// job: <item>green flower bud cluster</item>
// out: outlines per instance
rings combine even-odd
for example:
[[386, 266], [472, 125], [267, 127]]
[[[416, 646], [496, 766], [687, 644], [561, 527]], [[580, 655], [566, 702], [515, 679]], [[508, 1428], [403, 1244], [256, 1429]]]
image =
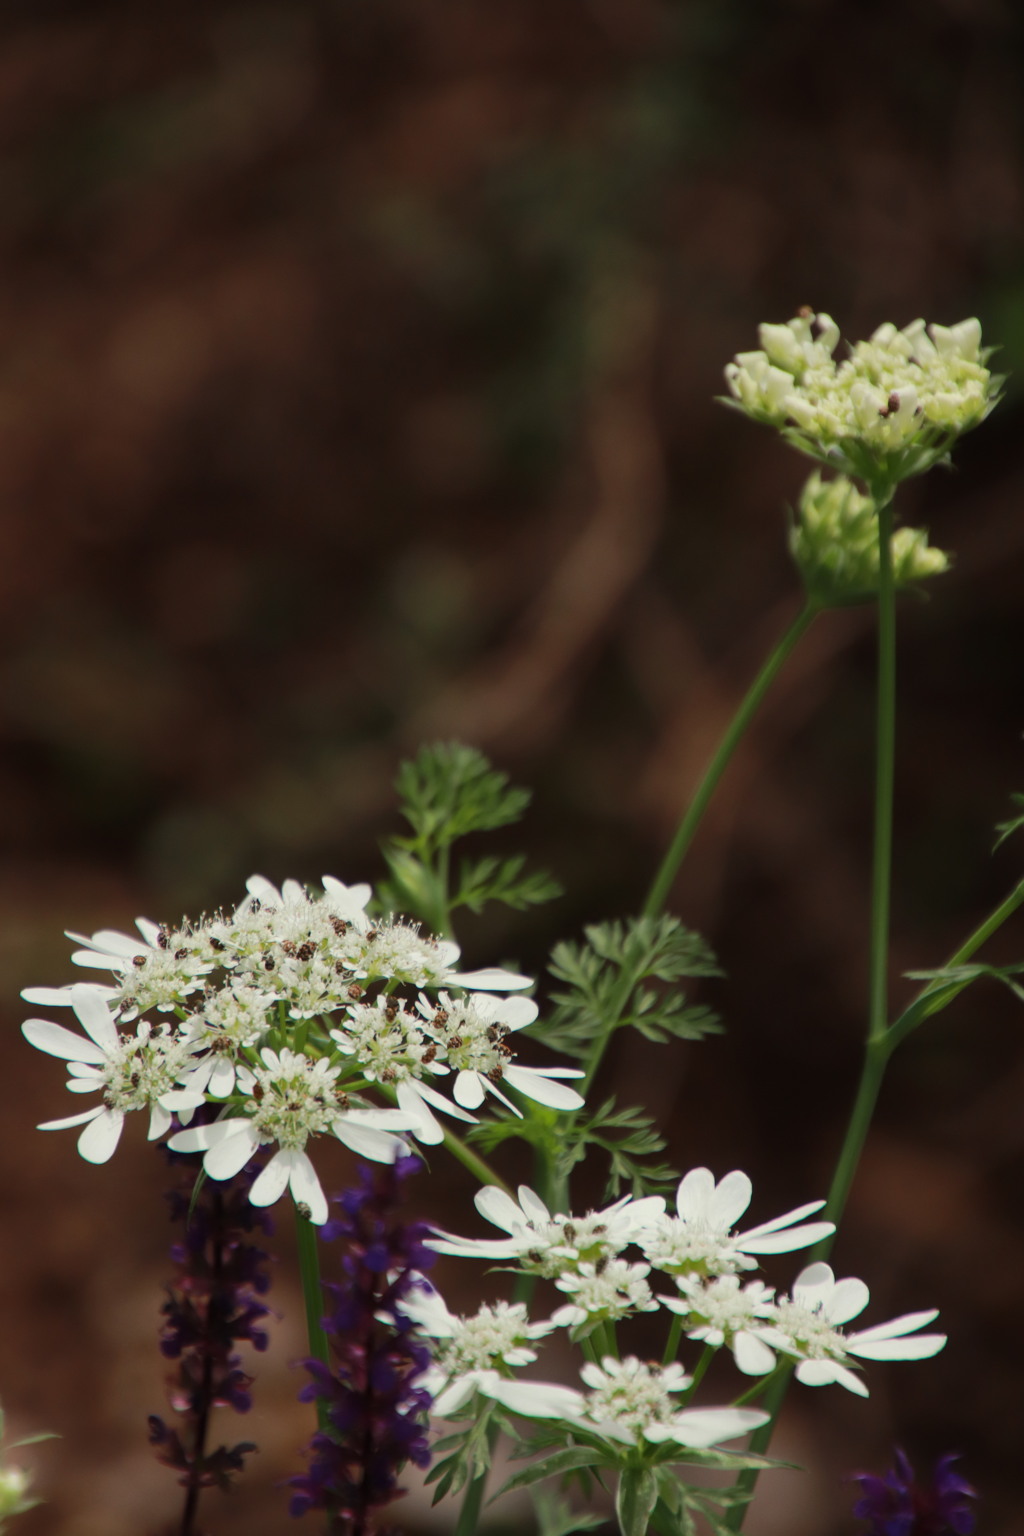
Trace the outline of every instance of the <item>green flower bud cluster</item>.
[[725, 400], [756, 419], [779, 428], [793, 445], [821, 462], [856, 476], [875, 488], [891, 487], [945, 459], [956, 436], [982, 422], [998, 400], [1001, 380], [985, 366], [991, 349], [982, 348], [980, 323], [972, 317], [949, 328], [916, 320], [901, 330], [888, 322], [852, 348], [849, 357], [837, 364], [834, 355], [840, 332], [831, 317], [805, 309], [787, 323], [759, 326], [760, 350], [739, 354], [724, 370], [732, 398]]
[[[810, 599], [819, 607], [844, 606], [875, 599], [879, 583], [879, 522], [874, 499], [863, 493], [844, 475], [824, 482], [816, 470], [809, 478], [798, 502], [798, 516], [790, 531], [789, 544]], [[924, 529], [900, 528], [893, 533], [891, 545], [895, 589], [904, 589], [949, 569], [950, 561], [945, 552], [930, 545]]]

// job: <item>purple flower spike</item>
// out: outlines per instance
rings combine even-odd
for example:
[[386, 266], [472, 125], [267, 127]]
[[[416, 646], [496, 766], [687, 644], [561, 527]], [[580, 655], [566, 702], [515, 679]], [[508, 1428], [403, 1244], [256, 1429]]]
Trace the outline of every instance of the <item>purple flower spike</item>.
[[398, 1304], [419, 1282], [419, 1272], [432, 1264], [435, 1256], [424, 1244], [430, 1230], [424, 1222], [400, 1222], [397, 1212], [401, 1181], [422, 1166], [418, 1158], [405, 1155], [392, 1166], [359, 1167], [360, 1187], [346, 1191], [334, 1201], [343, 1213], [320, 1228], [323, 1239], [344, 1238], [343, 1281], [324, 1285], [331, 1308], [322, 1323], [331, 1343], [332, 1367], [314, 1358], [303, 1362], [312, 1377], [300, 1393], [301, 1400], [320, 1402], [326, 1408], [326, 1427], [312, 1437], [309, 1472], [290, 1479], [292, 1515], [319, 1508], [329, 1512], [331, 1536], [365, 1536], [374, 1511], [400, 1495], [397, 1476], [407, 1461], [423, 1467], [429, 1463], [425, 1418], [432, 1397], [416, 1383], [432, 1358]]
[[976, 1490], [960, 1476], [952, 1464], [960, 1458], [952, 1453], [940, 1457], [935, 1465], [931, 1482], [927, 1484], [917, 1482], [907, 1455], [897, 1447], [894, 1466], [884, 1478], [868, 1473], [855, 1474], [851, 1480], [860, 1483], [862, 1496], [854, 1508], [854, 1515], [870, 1522], [869, 1536], [969, 1536], [975, 1529], [975, 1510], [968, 1501], [978, 1497]]
[[178, 1431], [155, 1414], [149, 1418], [149, 1439], [161, 1461], [178, 1471], [186, 1494], [182, 1533], [193, 1532], [200, 1489], [215, 1486], [225, 1491], [255, 1445], [249, 1442], [207, 1450], [206, 1441], [211, 1409], [226, 1406], [244, 1414], [251, 1406], [251, 1379], [243, 1370], [234, 1346], [243, 1341], [262, 1352], [268, 1341], [263, 1322], [269, 1310], [259, 1299], [269, 1288], [265, 1251], [246, 1240], [254, 1228], [271, 1231], [270, 1218], [248, 1201], [249, 1189], [261, 1166], [255, 1159], [230, 1182], [205, 1181], [192, 1204], [193, 1187], [201, 1173], [199, 1157], [170, 1154], [171, 1162], [188, 1170], [181, 1186], [168, 1194], [172, 1219], [184, 1223], [183, 1235], [170, 1252], [180, 1269], [164, 1303], [160, 1347], [164, 1356], [178, 1365], [167, 1389], [171, 1406], [185, 1420]]

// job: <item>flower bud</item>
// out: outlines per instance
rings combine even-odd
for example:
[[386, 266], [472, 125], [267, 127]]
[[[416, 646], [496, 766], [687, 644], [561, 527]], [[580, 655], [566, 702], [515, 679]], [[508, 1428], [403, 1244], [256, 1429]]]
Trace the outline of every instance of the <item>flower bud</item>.
[[[844, 606], [871, 600], [877, 595], [879, 576], [879, 526], [875, 503], [843, 475], [826, 482], [816, 471], [809, 477], [798, 503], [798, 517], [790, 532], [790, 547], [811, 601], [822, 607]], [[924, 529], [899, 528], [890, 542], [895, 588], [906, 589], [949, 568], [949, 557], [942, 551], [929, 545]]]

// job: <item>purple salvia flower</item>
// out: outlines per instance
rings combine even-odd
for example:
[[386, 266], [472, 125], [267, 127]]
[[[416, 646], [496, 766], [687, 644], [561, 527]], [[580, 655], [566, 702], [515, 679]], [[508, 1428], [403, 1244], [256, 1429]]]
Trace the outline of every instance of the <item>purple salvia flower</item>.
[[201, 1176], [201, 1159], [194, 1155], [168, 1154], [172, 1163], [188, 1168], [184, 1183], [168, 1194], [172, 1220], [185, 1224], [182, 1238], [172, 1246], [171, 1257], [181, 1267], [164, 1303], [160, 1347], [164, 1356], [179, 1363], [168, 1392], [172, 1408], [186, 1420], [179, 1431], [156, 1415], [149, 1416], [149, 1436], [160, 1460], [181, 1473], [179, 1481], [187, 1490], [182, 1527], [183, 1536], [192, 1532], [200, 1489], [215, 1486], [225, 1490], [256, 1446], [248, 1441], [207, 1451], [206, 1438], [211, 1409], [228, 1405], [239, 1413], [249, 1411], [251, 1379], [243, 1370], [234, 1346], [245, 1341], [259, 1351], [266, 1349], [267, 1335], [262, 1323], [269, 1310], [259, 1298], [268, 1291], [267, 1253], [246, 1239], [255, 1228], [268, 1233], [272, 1228], [266, 1213], [250, 1204], [248, 1192], [262, 1165], [255, 1159], [230, 1182], [204, 1181], [193, 1205], [192, 1198], [196, 1178]]
[[400, 1495], [397, 1476], [407, 1461], [424, 1467], [429, 1461], [425, 1418], [431, 1395], [415, 1384], [432, 1358], [398, 1303], [419, 1283], [418, 1273], [432, 1265], [435, 1255], [423, 1245], [430, 1231], [425, 1222], [400, 1222], [397, 1212], [402, 1180], [423, 1165], [415, 1156], [399, 1157], [393, 1166], [359, 1167], [360, 1186], [337, 1197], [342, 1214], [320, 1228], [323, 1239], [344, 1238], [343, 1281], [324, 1285], [332, 1308], [322, 1323], [331, 1341], [332, 1367], [315, 1358], [304, 1361], [311, 1378], [299, 1395], [305, 1401], [318, 1400], [324, 1405], [326, 1424], [311, 1440], [312, 1460], [307, 1474], [291, 1479], [293, 1516], [315, 1508], [329, 1511], [331, 1536], [365, 1536], [374, 1511]]
[[969, 1501], [978, 1497], [976, 1490], [962, 1478], [952, 1465], [959, 1458], [953, 1453], [942, 1456], [935, 1464], [931, 1483], [918, 1483], [906, 1454], [897, 1447], [894, 1466], [884, 1478], [868, 1473], [855, 1474], [852, 1479], [860, 1484], [862, 1495], [854, 1509], [854, 1515], [870, 1522], [869, 1536], [968, 1536], [975, 1530], [975, 1510]]

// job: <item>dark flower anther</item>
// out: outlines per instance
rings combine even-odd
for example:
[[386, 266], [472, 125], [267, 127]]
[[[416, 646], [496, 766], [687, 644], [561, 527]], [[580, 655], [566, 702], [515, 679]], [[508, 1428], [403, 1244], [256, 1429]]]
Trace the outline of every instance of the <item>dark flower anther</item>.
[[344, 1192], [335, 1202], [343, 1213], [320, 1228], [323, 1239], [344, 1239], [343, 1281], [324, 1285], [331, 1308], [322, 1323], [331, 1343], [331, 1367], [316, 1358], [303, 1361], [311, 1377], [299, 1395], [303, 1401], [319, 1401], [325, 1408], [324, 1427], [311, 1439], [309, 1472], [291, 1479], [293, 1516], [315, 1508], [329, 1511], [332, 1536], [365, 1536], [374, 1511], [399, 1496], [398, 1475], [407, 1462], [426, 1467], [429, 1457], [425, 1419], [432, 1397], [416, 1383], [432, 1358], [399, 1303], [418, 1283], [418, 1273], [433, 1264], [434, 1253], [423, 1245], [429, 1230], [423, 1222], [402, 1222], [397, 1215], [402, 1180], [421, 1166], [416, 1156], [399, 1157], [393, 1166], [360, 1167], [360, 1187]]
[[852, 1480], [860, 1484], [861, 1496], [854, 1508], [854, 1515], [869, 1522], [868, 1536], [969, 1536], [975, 1529], [975, 1509], [970, 1501], [977, 1498], [976, 1490], [953, 1467], [959, 1456], [951, 1453], [943, 1456], [935, 1463], [931, 1482], [919, 1482], [905, 1453], [897, 1448], [894, 1466], [884, 1478], [868, 1473], [855, 1474]]

